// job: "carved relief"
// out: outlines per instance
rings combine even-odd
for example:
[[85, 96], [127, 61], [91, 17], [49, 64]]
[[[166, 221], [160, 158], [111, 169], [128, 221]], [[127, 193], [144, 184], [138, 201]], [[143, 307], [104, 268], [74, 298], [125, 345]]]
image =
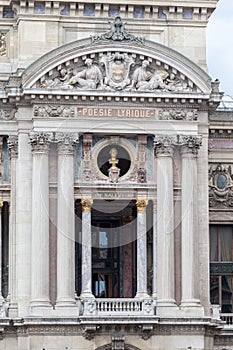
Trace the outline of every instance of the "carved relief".
[[209, 206], [214, 207], [219, 209], [223, 208], [229, 208], [233, 207], [233, 181], [232, 166], [230, 165], [227, 166], [219, 163], [216, 167], [210, 167], [209, 172]]
[[14, 135], [10, 136], [9, 135], [7, 142], [10, 153], [11, 158], [16, 158], [18, 155], [18, 136], [12, 136]]
[[159, 119], [162, 120], [188, 120], [193, 121], [197, 120], [198, 114], [197, 115], [197, 110], [193, 109], [195, 110], [176, 109], [165, 109], [159, 111]]
[[91, 174], [92, 174], [91, 159], [91, 153], [92, 139], [92, 135], [90, 134], [84, 134], [83, 137], [83, 180], [86, 181], [90, 181], [92, 177]]
[[159, 155], [164, 155], [173, 156], [174, 148], [174, 147], [177, 143], [177, 137], [175, 136], [160, 135], [156, 135], [154, 138], [154, 146], [156, 149], [156, 153], [159, 157]]
[[[103, 90], [118, 91], [120, 90], [144, 92], [150, 92], [154, 91], [159, 92], [192, 92], [195, 88], [191, 82], [182, 74], [178, 72], [174, 73], [172, 67], [165, 65], [158, 64], [153, 60], [146, 59], [142, 60], [140, 56], [130, 53], [117, 51], [113, 53], [102, 53], [96, 54], [95, 60], [89, 57], [84, 59], [84, 65], [79, 63], [73, 62], [68, 71], [64, 66], [50, 72], [40, 80], [40, 87], [44, 88], [55, 89], [57, 88], [62, 89]], [[170, 110], [169, 113], [161, 113], [161, 119], [180, 119], [195, 120], [196, 116], [195, 111], [186, 111], [185, 117], [180, 111]]]
[[144, 40], [144, 38], [137, 37], [132, 34], [131, 34], [125, 30], [125, 27], [126, 23], [123, 23], [121, 17], [117, 16], [113, 22], [108, 21], [111, 26], [111, 30], [109, 32], [102, 34], [93, 36], [92, 38], [92, 42], [107, 41], [111, 41], [109, 40], [116, 41], [123, 41], [134, 42], [138, 43], [143, 44]]
[[0, 56], [6, 56], [6, 33], [2, 32], [0, 32]]
[[31, 131], [29, 134], [29, 143], [31, 144], [33, 153], [34, 152], [46, 152], [48, 151], [49, 143], [51, 142], [52, 138], [52, 133], [48, 133]]
[[75, 112], [73, 108], [66, 106], [50, 106], [46, 105], [38, 106], [38, 105], [34, 107], [34, 116], [39, 117], [45, 118], [52, 117], [57, 117], [66, 118], [73, 117], [75, 116]]
[[117, 52], [113, 54], [104, 55], [100, 61], [100, 63], [104, 65], [105, 69], [105, 81], [104, 79], [105, 84], [104, 88], [108, 88], [115, 90], [122, 90], [126, 88], [130, 85], [131, 81], [129, 77], [129, 73], [131, 65], [135, 63], [134, 62], [133, 58], [126, 53], [122, 54], [118, 52]]
[[15, 118], [16, 109], [1, 109], [0, 112], [0, 119], [2, 120], [11, 121], [9, 120], [14, 120]]
[[139, 183], [145, 183], [146, 181], [146, 159], [147, 141], [147, 136], [143, 135], [138, 135], [138, 166], [137, 175], [137, 179]]

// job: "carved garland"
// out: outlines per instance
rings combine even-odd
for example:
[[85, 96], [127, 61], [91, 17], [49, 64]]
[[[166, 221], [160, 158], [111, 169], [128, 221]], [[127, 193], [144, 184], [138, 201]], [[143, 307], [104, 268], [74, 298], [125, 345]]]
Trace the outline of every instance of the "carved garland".
[[6, 33], [4, 32], [0, 32], [0, 56], [6, 56]]

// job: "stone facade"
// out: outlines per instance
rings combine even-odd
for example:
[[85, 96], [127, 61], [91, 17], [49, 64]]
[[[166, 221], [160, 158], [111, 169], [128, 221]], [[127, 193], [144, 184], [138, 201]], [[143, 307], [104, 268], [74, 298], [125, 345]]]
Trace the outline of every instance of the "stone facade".
[[[206, 71], [205, 46], [205, 29], [209, 17], [215, 8], [217, 1], [164, 1], [158, 4], [136, 1], [129, 4], [101, 2], [12, 2], [0, 4], [0, 53], [2, 61], [0, 75], [1, 171], [0, 200], [1, 214], [0, 325], [0, 349], [25, 350], [57, 350], [96, 349], [100, 350], [181, 349], [215, 349], [231, 345], [231, 331], [226, 334], [217, 306], [210, 303], [209, 214], [211, 223], [222, 222], [229, 224], [232, 204], [232, 157], [228, 152], [223, 161], [217, 153], [222, 144], [232, 145], [227, 128], [226, 137], [215, 138], [217, 114], [213, 114], [223, 96], [218, 89], [218, 82], [212, 82]], [[211, 264], [211, 271], [221, 267]]]

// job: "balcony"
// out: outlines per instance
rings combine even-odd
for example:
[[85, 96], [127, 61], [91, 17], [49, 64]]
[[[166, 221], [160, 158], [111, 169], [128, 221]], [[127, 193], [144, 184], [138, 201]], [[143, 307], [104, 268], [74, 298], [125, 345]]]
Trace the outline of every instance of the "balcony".
[[233, 313], [221, 313], [220, 316], [221, 320], [225, 322], [226, 322], [226, 326], [231, 326], [233, 329]]
[[155, 309], [154, 300], [149, 298], [143, 299], [129, 298], [125, 299], [117, 298], [113, 299], [100, 298], [96, 299], [88, 299], [83, 301], [83, 305], [82, 316], [95, 316], [99, 317], [114, 316], [155, 316]]

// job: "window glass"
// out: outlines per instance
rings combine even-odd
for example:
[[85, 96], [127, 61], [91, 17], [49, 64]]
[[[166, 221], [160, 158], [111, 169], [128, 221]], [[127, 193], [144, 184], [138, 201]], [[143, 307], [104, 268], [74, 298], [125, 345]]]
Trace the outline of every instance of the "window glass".
[[94, 16], [95, 14], [95, 10], [94, 5], [90, 4], [86, 4], [84, 7], [84, 16]]

